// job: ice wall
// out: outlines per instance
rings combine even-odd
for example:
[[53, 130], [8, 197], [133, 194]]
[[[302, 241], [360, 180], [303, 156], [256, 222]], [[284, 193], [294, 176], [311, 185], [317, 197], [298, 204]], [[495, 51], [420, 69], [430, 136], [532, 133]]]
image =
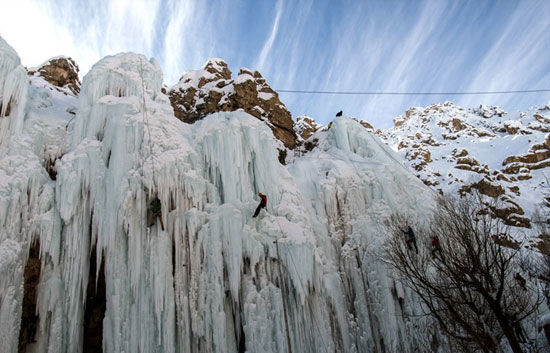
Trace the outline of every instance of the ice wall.
[[20, 63], [19, 55], [0, 37], [0, 152], [5, 151], [5, 147], [9, 142], [11, 136], [20, 132], [22, 126], [28, 85], [27, 73], [24, 67]]
[[[166, 96], [161, 93], [162, 74], [156, 61], [127, 52], [100, 60], [84, 79], [75, 120], [67, 124], [66, 147], [55, 165], [55, 180], [49, 178], [39, 155], [50, 142], [26, 124], [21, 139], [18, 172], [8, 157], [0, 159], [0, 269], [9, 275], [0, 280], [1, 351], [16, 352], [24, 265], [32, 239], [40, 241], [42, 262], [37, 307], [39, 325], [34, 342], [27, 343], [28, 352], [82, 352], [88, 326], [89, 285], [104, 277], [105, 291], [101, 344], [104, 352], [289, 352], [289, 343], [293, 352], [410, 352], [425, 349], [434, 333], [415, 315], [419, 309], [416, 299], [392, 279], [391, 273], [381, 260], [385, 231], [382, 223], [395, 211], [406, 212], [417, 220], [420, 228], [430, 208], [432, 194], [413, 176], [405, 170], [394, 153], [352, 119], [337, 119], [330, 130], [318, 132], [319, 147], [285, 167], [278, 162], [277, 144], [270, 129], [262, 122], [242, 112], [214, 114], [190, 126], [176, 119]], [[257, 192], [268, 195], [267, 208], [256, 218], [251, 218], [258, 201]], [[163, 223], [151, 216], [150, 201], [160, 199]], [[40, 115], [35, 109], [27, 114], [39, 123]]]
[[37, 155], [43, 145], [40, 141], [41, 132], [36, 131], [44, 125], [31, 123], [28, 129], [23, 130], [27, 122], [27, 103], [29, 83], [25, 69], [21, 65], [16, 52], [0, 37], [0, 251], [0, 352], [17, 352], [22, 312], [24, 273], [24, 268], [27, 261], [30, 245], [42, 237], [47, 238], [55, 235], [57, 223], [53, 208], [53, 186]]

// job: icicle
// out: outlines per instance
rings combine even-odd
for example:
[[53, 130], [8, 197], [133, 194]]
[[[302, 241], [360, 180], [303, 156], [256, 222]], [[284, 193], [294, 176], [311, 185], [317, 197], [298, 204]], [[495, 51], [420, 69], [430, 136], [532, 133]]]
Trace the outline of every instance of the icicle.
[[[343, 351], [348, 352], [379, 351], [411, 351], [420, 349], [418, 340], [411, 338], [411, 323], [400, 316], [400, 299], [409, 311], [418, 303], [409, 290], [400, 290], [397, 299], [389, 270], [380, 259], [382, 245], [387, 235], [381, 225], [393, 212], [407, 212], [425, 222], [422, 213], [430, 211], [432, 194], [398, 162], [396, 155], [358, 124], [348, 119], [336, 119], [331, 129], [320, 138], [318, 148], [285, 167], [278, 162], [277, 144], [270, 129], [262, 121], [242, 112], [220, 112], [188, 126], [175, 118], [167, 96], [160, 94], [162, 75], [158, 63], [128, 52], [100, 60], [84, 79], [67, 151], [56, 163], [56, 181], [49, 179], [32, 147], [27, 147], [28, 156], [15, 155], [0, 160], [0, 178], [9, 182], [0, 185], [0, 222], [10, 233], [0, 233], [0, 267], [12, 276], [0, 280], [0, 290], [19, 284], [30, 234], [40, 234], [43, 265], [37, 306], [41, 322], [37, 346], [43, 351], [69, 352], [81, 350], [88, 285], [104, 273], [98, 269], [104, 257], [105, 307], [103, 322], [103, 351], [108, 352], [254, 351], [275, 352]], [[259, 191], [268, 196], [267, 206], [257, 218], [252, 218]], [[0, 303], [0, 316], [16, 320], [18, 312]], [[161, 209], [160, 222], [147, 223], [148, 212]], [[28, 131], [23, 132], [29, 141], [35, 137]], [[91, 258], [95, 247], [96, 272]], [[22, 294], [10, 293], [16, 302]], [[355, 261], [357, 250], [361, 261]]]
[[0, 151], [5, 148], [12, 136], [19, 134], [23, 125], [28, 86], [28, 80], [25, 68], [20, 64], [20, 60], [16, 52], [0, 37]]

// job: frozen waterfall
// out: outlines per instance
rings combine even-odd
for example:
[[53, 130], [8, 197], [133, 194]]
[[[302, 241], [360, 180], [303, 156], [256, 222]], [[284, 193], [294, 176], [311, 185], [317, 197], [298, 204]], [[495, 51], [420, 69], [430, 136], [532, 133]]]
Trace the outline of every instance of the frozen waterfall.
[[[283, 167], [278, 161], [277, 142], [267, 124], [243, 112], [216, 113], [190, 126], [175, 118], [167, 96], [161, 93], [162, 73], [158, 64], [140, 55], [125, 53], [101, 59], [85, 77], [79, 98], [63, 97], [60, 93], [29, 85], [16, 53], [0, 39], [0, 145], [8, 151], [0, 159], [0, 351], [16, 352], [22, 343], [28, 352], [84, 352], [97, 347], [107, 352], [289, 352], [414, 352], [429, 346], [437, 335], [418, 315], [420, 305], [410, 292], [397, 283], [381, 258], [386, 231], [382, 223], [395, 212], [410, 214], [422, 228], [432, 205], [433, 194], [403, 166], [395, 154], [357, 122], [339, 117], [328, 131], [319, 131], [319, 147]], [[30, 258], [39, 261], [34, 313], [22, 310]], [[267, 206], [256, 219], [252, 217], [260, 191], [268, 196]], [[71, 104], [79, 106], [74, 121], [54, 113]], [[151, 213], [150, 202], [160, 200], [162, 222]], [[19, 340], [21, 320], [36, 329], [26, 332], [26, 341]], [[4, 114], [10, 101], [11, 114]]]

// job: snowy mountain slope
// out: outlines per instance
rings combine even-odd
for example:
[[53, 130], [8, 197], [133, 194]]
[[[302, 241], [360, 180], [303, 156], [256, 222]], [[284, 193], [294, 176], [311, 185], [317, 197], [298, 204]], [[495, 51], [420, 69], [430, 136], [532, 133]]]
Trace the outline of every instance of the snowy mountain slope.
[[[315, 132], [318, 146], [286, 167], [277, 161], [279, 143], [266, 123], [243, 112], [214, 113], [190, 126], [175, 117], [168, 97], [162, 93], [162, 73], [156, 61], [128, 53], [104, 58], [85, 76], [79, 96], [65, 95], [40, 78], [19, 76], [17, 99], [12, 100], [11, 114], [6, 114], [0, 144], [7, 149], [0, 159], [0, 265], [3, 275], [0, 284], [0, 351], [13, 353], [19, 349], [36, 352], [75, 352], [101, 349], [105, 352], [288, 352], [322, 352], [414, 351], [443, 340], [419, 314], [418, 300], [395, 280], [381, 258], [386, 231], [383, 224], [393, 212], [409, 214], [419, 229], [427, 224], [434, 194], [403, 166], [398, 155], [355, 121], [339, 117], [330, 130]], [[0, 62], [11, 63], [0, 75], [0, 88], [15, 83], [6, 81], [21, 71], [15, 53], [3, 47]], [[258, 218], [251, 218], [260, 192], [268, 195], [267, 207]], [[160, 219], [153, 214], [155, 199], [160, 200]], [[20, 118], [21, 128], [15, 130], [13, 120]], [[26, 288], [36, 288], [34, 296]]]
[[501, 201], [500, 207], [492, 211], [512, 226], [528, 227], [535, 210], [541, 207], [544, 194], [548, 189], [546, 182], [550, 165], [550, 107], [535, 108], [517, 116], [510, 116], [496, 107], [480, 107], [476, 109], [465, 109], [449, 102], [422, 108], [410, 108], [405, 114], [394, 119], [395, 127], [385, 131], [377, 131], [379, 136], [403, 157], [406, 162], [426, 184], [441, 192], [450, 193], [463, 193], [475, 189], [488, 196], [495, 197]]

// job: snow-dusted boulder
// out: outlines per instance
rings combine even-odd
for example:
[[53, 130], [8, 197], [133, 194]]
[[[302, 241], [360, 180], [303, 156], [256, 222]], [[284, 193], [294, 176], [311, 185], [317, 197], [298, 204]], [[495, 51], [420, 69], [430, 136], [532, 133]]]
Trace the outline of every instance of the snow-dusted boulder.
[[223, 111], [235, 111], [241, 109], [253, 116], [265, 122], [272, 130], [276, 138], [280, 140], [288, 148], [294, 148], [296, 143], [296, 135], [293, 129], [293, 122], [290, 113], [279, 99], [278, 95], [267, 83], [258, 71], [253, 72], [245, 67], [241, 69], [238, 76], [233, 79], [225, 61], [218, 59], [209, 59], [201, 70], [196, 70], [185, 73], [177, 84], [170, 88], [168, 93], [175, 115], [181, 120], [188, 123], [193, 123], [211, 113]]
[[296, 122], [294, 124], [294, 129], [299, 137], [304, 140], [306, 140], [313, 134], [317, 131], [322, 128], [322, 125], [318, 124], [314, 119], [306, 115], [301, 115], [296, 118]]
[[50, 59], [38, 67], [29, 70], [29, 75], [32, 75], [41, 77], [52, 85], [62, 89], [66, 89], [69, 92], [76, 95], [80, 92], [81, 83], [78, 76], [79, 68], [72, 58], [63, 56], [59, 56]]

